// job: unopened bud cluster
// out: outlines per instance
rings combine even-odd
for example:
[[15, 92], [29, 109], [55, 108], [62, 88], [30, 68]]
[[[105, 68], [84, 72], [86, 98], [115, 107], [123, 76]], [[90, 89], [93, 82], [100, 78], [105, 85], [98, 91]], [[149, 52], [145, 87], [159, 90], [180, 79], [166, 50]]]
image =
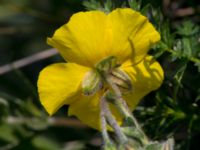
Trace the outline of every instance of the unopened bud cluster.
[[106, 82], [106, 78], [108, 78], [115, 84], [123, 91], [130, 91], [132, 88], [131, 80], [130, 78], [123, 70], [119, 69], [119, 65], [120, 66], [117, 62], [117, 58], [113, 56], [111, 56], [102, 60], [98, 63], [96, 65], [93, 70], [90, 71], [86, 74], [82, 83], [82, 87], [84, 95], [92, 95], [96, 93], [98, 91], [104, 88], [106, 91], [107, 89]]

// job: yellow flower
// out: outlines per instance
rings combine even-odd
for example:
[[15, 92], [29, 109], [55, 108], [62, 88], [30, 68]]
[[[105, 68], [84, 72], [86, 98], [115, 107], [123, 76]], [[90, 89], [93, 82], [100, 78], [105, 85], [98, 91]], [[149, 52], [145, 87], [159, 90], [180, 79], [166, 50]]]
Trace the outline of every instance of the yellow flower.
[[[132, 110], [145, 95], [156, 89], [161, 85], [163, 78], [163, 71], [159, 63], [153, 60], [147, 53], [151, 46], [160, 40], [160, 36], [159, 34], [145, 16], [141, 15], [140, 13], [128, 8], [121, 8], [115, 10], [108, 14], [100, 11], [96, 11], [80, 12], [73, 15], [68, 23], [59, 28], [55, 33], [52, 38], [48, 38], [48, 44], [58, 49], [58, 50], [67, 62], [68, 63], [59, 63], [51, 65], [42, 70], [39, 76], [38, 83], [39, 96], [42, 104], [46, 110], [50, 115], [54, 114], [62, 105], [69, 105], [68, 114], [77, 116], [82, 121], [92, 127], [98, 129], [100, 128], [100, 121], [99, 117], [100, 111], [100, 98], [102, 95], [103, 90], [99, 90], [94, 94], [88, 95], [84, 95], [82, 91], [82, 84], [85, 77], [91, 70], [95, 70], [95, 66], [104, 59], [110, 56], [114, 56], [117, 60], [119, 65], [118, 68], [126, 73], [130, 78], [133, 90], [122, 95], [123, 96], [131, 110]], [[112, 105], [110, 105], [112, 112], [118, 121], [121, 122], [122, 118]]]

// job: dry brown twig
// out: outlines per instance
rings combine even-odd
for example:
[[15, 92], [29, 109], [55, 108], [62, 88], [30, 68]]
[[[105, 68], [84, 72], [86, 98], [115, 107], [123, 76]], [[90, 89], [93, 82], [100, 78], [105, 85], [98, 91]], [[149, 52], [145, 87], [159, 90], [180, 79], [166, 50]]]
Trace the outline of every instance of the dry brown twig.
[[59, 53], [54, 49], [52, 48], [53, 49], [48, 49], [38, 53], [32, 55], [21, 59], [11, 63], [1, 66], [0, 67], [0, 75], [2, 75], [13, 70], [14, 69], [18, 69], [31, 64], [44, 59], [54, 56]]

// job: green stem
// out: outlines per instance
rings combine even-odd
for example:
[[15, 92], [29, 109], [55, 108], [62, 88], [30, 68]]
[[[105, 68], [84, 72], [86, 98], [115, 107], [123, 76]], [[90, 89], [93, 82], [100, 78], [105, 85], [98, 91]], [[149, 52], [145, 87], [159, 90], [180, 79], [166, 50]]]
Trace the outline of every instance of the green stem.
[[[116, 85], [112, 82], [112, 78], [111, 80], [108, 76], [106, 79], [107, 82], [110, 86], [114, 93], [116, 97], [117, 100], [118, 98], [118, 100], [117, 104], [121, 106], [119, 107], [123, 109], [120, 109], [120, 112], [125, 116], [131, 116], [127, 105], [123, 99], [122, 96], [120, 89], [116, 86], [118, 85]], [[122, 107], [123, 106], [125, 107]]]
[[113, 115], [112, 114], [110, 110], [107, 102], [104, 96], [103, 96], [101, 100], [101, 109], [102, 109], [107, 120], [110, 125], [113, 129], [116, 134], [118, 139], [121, 144], [123, 144], [127, 143], [128, 139], [127, 138], [122, 131]]
[[[188, 60], [194, 63], [200, 63], [200, 60], [197, 58], [193, 57], [189, 57]], [[178, 54], [172, 49], [166, 49], [164, 50], [176, 56], [178, 56]]]
[[110, 86], [114, 93], [116, 97], [115, 99], [114, 97], [114, 101], [115, 105], [117, 108], [121, 113], [128, 121], [129, 124], [134, 125], [142, 136], [143, 137], [142, 140], [143, 144], [147, 144], [148, 143], [148, 139], [147, 137], [140, 126], [135, 118], [130, 111], [128, 106], [125, 101], [122, 97], [121, 91], [120, 90], [117, 85], [113, 83], [111, 79], [108, 76], [106, 79], [107, 82]]
[[101, 127], [103, 139], [105, 144], [110, 143], [111, 143], [107, 130], [107, 125], [105, 117], [105, 112], [103, 108], [104, 107], [104, 103], [103, 96], [100, 102], [101, 106], [100, 119], [101, 117], [100, 121], [101, 119]]

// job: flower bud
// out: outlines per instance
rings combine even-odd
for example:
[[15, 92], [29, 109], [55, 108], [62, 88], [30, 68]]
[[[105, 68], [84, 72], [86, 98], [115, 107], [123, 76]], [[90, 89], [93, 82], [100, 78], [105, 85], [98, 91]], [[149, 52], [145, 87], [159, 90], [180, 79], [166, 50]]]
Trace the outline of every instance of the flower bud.
[[122, 89], [120, 90], [129, 91], [132, 89], [132, 85], [130, 77], [123, 71], [119, 69], [113, 69], [110, 75], [110, 77], [113, 83], [115, 84], [120, 88]]
[[88, 72], [87, 73], [84, 78], [82, 83], [82, 87], [84, 95], [90, 95], [95, 94], [98, 90], [102, 88], [103, 84], [103, 83], [99, 74], [99, 73], [93, 70], [92, 70]]

